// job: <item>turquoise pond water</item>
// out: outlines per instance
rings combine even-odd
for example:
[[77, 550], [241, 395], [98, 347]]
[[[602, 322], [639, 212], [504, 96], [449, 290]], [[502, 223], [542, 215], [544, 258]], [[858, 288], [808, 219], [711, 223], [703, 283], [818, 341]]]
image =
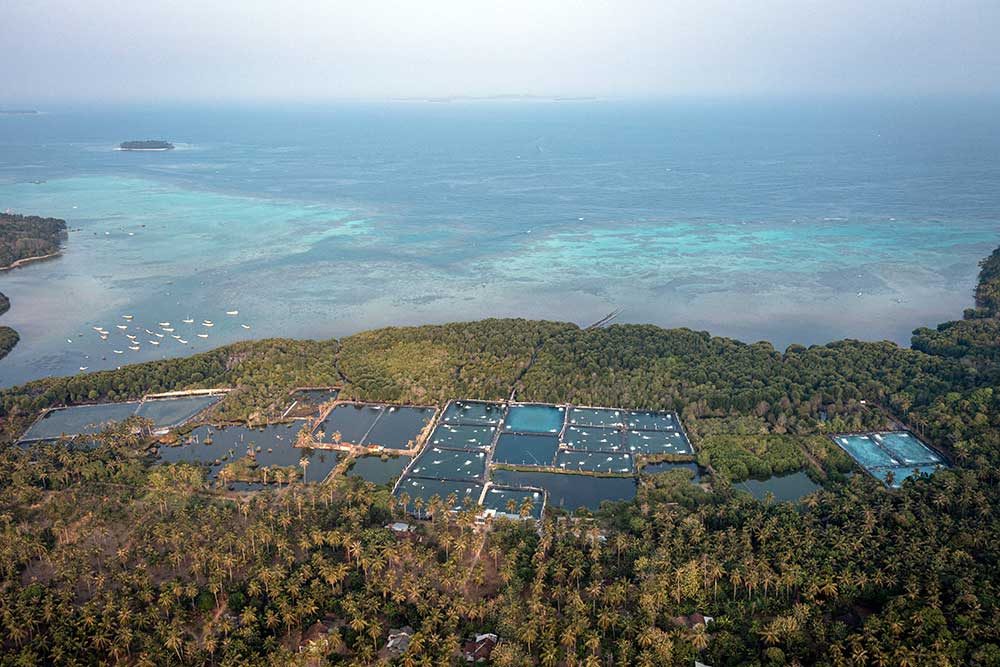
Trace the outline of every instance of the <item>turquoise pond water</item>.
[[565, 414], [565, 408], [546, 405], [511, 405], [503, 424], [504, 431], [528, 433], [558, 434], [562, 430]]
[[[926, 446], [910, 433], [902, 431], [861, 434], [837, 435], [832, 438], [862, 467], [882, 482], [895, 488], [899, 487], [904, 480], [912, 476], [929, 475], [944, 465], [941, 457]], [[891, 470], [893, 479], [890, 485], [887, 478]]]
[[[1000, 201], [1000, 107], [995, 100], [779, 100], [486, 104], [346, 104], [324, 107], [53, 109], [35, 116], [0, 116], [0, 209], [66, 218], [71, 230], [63, 256], [0, 275], [0, 291], [13, 299], [1, 322], [20, 331], [21, 343], [0, 365], [0, 385], [196, 352], [241, 339], [280, 336], [324, 338], [382, 326], [507, 317], [558, 319], [588, 324], [621, 306], [621, 321], [705, 329], [749, 341], [816, 343], [849, 337], [907, 342], [913, 328], [955, 318], [970, 302], [978, 261], [997, 245]], [[112, 148], [136, 135], [170, 138], [175, 151], [129, 154]], [[128, 350], [120, 315], [135, 315], [129, 326], [141, 349]], [[159, 322], [170, 322], [175, 332], [152, 338]], [[102, 342], [93, 325], [112, 331]]]

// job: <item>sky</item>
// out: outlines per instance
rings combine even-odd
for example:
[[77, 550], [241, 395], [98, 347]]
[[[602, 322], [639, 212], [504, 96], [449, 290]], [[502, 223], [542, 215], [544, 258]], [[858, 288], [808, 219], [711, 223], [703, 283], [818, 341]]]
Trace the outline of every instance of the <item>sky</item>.
[[66, 101], [309, 100], [501, 94], [578, 95], [613, 97], [803, 94], [991, 94], [1000, 92], [1000, 0], [608, 0], [283, 0], [1, 0], [0, 5], [0, 106]]

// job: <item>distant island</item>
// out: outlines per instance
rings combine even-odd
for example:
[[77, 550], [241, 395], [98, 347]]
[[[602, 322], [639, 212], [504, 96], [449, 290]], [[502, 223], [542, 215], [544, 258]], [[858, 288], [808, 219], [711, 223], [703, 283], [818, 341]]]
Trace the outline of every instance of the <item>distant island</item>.
[[[31, 262], [55, 256], [60, 253], [62, 243], [66, 236], [66, 222], [60, 219], [4, 213], [0, 213], [0, 271], [6, 271]], [[0, 360], [15, 346], [19, 339], [17, 332], [9, 327], [0, 326]], [[0, 316], [10, 308], [9, 299], [0, 292]]]
[[126, 151], [160, 151], [171, 150], [175, 148], [173, 144], [165, 141], [155, 140], [143, 140], [141, 141], [127, 141], [120, 144], [119, 149]]
[[35, 115], [39, 114], [39, 110], [27, 109], [0, 109], [0, 115]]

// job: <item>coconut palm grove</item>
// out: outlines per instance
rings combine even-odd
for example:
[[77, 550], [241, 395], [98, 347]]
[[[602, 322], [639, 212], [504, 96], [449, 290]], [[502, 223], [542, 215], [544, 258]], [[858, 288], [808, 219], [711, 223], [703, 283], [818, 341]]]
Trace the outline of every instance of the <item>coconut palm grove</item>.
[[[469, 664], [565, 666], [659, 665], [1000, 666], [1000, 395], [1000, 248], [983, 261], [973, 304], [960, 320], [914, 331], [911, 347], [851, 340], [781, 351], [764, 342], [748, 344], [686, 329], [618, 324], [586, 330], [561, 322], [498, 320], [370, 331], [338, 340], [264, 340], [234, 344], [195, 356], [126, 366], [118, 370], [39, 380], [0, 391], [0, 665], [405, 665]], [[42, 411], [55, 406], [134, 400], [155, 392], [230, 387], [210, 414], [212, 423], [263, 427], [294, 388], [340, 386], [340, 399], [440, 406], [455, 398], [541, 402], [677, 412], [699, 465], [641, 472], [634, 498], [587, 509], [549, 505], [539, 521], [522, 512], [484, 516], [474, 504], [456, 508], [434, 497], [416, 519], [385, 484], [350, 475], [304, 480], [293, 471], [252, 490], [210, 480], [206, 464], [166, 461], [152, 454], [186, 433], [151, 431], [142, 417], [130, 417], [94, 435], [17, 443]], [[948, 466], [889, 486], [852, 464], [829, 434], [907, 429], [945, 460]], [[791, 502], [745, 492], [743, 482], [803, 470], [816, 488]], [[579, 475], [575, 484], [592, 485], [597, 478]]]

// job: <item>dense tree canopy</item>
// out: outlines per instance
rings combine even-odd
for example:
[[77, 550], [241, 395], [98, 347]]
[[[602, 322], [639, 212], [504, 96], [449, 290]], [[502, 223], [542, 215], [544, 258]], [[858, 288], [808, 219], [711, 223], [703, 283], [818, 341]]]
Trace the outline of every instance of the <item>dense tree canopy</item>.
[[[221, 405], [221, 419], [263, 418], [294, 387], [343, 383], [345, 397], [427, 403], [453, 397], [518, 399], [677, 410], [710, 473], [704, 485], [691, 484], [686, 469], [642, 476], [635, 502], [608, 504], [592, 515], [548, 512], [541, 529], [503, 519], [478, 529], [471, 510], [452, 515], [433, 502], [414, 533], [399, 538], [384, 526], [403, 515], [384, 488], [347, 477], [313, 487], [295, 483], [276, 491], [239, 495], [207, 489], [202, 469], [188, 465], [152, 466], [134, 423], [101, 434], [97, 448], [71, 442], [0, 448], [0, 665], [62, 664], [207, 665], [369, 664], [390, 659], [382, 650], [390, 627], [413, 626], [411, 647], [391, 662], [401, 665], [461, 664], [461, 639], [479, 631], [494, 631], [503, 639], [492, 663], [549, 667], [619, 665], [809, 665], [1000, 666], [1000, 435], [996, 319], [979, 290], [976, 317], [915, 332], [914, 347], [847, 341], [780, 352], [763, 343], [749, 345], [692, 331], [623, 324], [586, 332], [570, 324], [510, 320], [378, 330], [332, 342], [269, 340], [233, 345], [193, 357], [125, 367], [119, 371], [41, 380], [0, 393], [5, 438], [11, 439], [43, 407], [61, 403], [130, 398], [152, 391], [209, 386], [236, 387]], [[953, 467], [891, 490], [856, 470], [825, 433], [893, 425], [899, 419], [949, 456]], [[729, 484], [736, 478], [805, 467], [823, 484], [799, 505], [755, 501]], [[303, 632], [322, 619], [332, 631], [298, 653]], [[996, 278], [987, 259], [983, 280]], [[715, 618], [707, 626], [694, 612]]]

